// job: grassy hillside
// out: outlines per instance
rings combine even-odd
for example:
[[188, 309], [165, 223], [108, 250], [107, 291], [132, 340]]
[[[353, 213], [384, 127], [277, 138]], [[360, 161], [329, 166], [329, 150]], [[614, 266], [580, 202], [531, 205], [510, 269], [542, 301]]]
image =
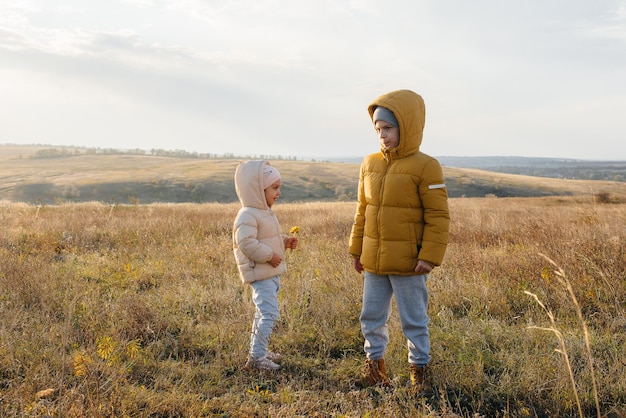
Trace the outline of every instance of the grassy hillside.
[[[71, 202], [99, 201], [109, 203], [200, 202], [233, 202], [237, 200], [234, 189], [233, 178], [235, 168], [241, 159], [204, 159], [125, 154], [119, 155], [88, 154], [79, 150], [63, 152], [59, 155], [47, 152], [47, 147], [21, 146], [0, 146], [0, 200], [47, 204]], [[626, 199], [626, 183], [555, 179], [505, 174], [466, 168], [443, 167], [450, 197], [479, 197], [492, 196], [503, 197], [589, 195], [604, 194], [609, 200], [618, 201]], [[351, 201], [356, 198], [359, 164], [281, 160], [271, 160], [284, 177], [282, 201]]]

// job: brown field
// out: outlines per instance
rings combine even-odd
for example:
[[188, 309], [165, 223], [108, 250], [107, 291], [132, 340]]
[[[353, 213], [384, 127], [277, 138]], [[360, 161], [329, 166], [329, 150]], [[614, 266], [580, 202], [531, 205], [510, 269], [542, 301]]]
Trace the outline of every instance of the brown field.
[[278, 203], [275, 210], [285, 231], [297, 224], [301, 229], [299, 249], [288, 254], [289, 272], [282, 277], [281, 316], [270, 346], [285, 355], [284, 368], [276, 374], [250, 373], [244, 370], [253, 309], [249, 288], [239, 283], [231, 250], [231, 225], [238, 208], [236, 204], [163, 204], [120, 206], [92, 203], [44, 206], [0, 202], [0, 415], [4, 417], [310, 417], [535, 417], [592, 416], [618, 417], [626, 415], [626, 205], [614, 203], [598, 204], [590, 196], [573, 198], [451, 199], [451, 241], [445, 262], [429, 278], [433, 367], [437, 396], [413, 399], [407, 391], [406, 346], [394, 311], [390, 323], [391, 341], [386, 359], [394, 385], [391, 389], [356, 390], [352, 384], [364, 361], [359, 323], [361, 279], [352, 269], [346, 250], [354, 203]]

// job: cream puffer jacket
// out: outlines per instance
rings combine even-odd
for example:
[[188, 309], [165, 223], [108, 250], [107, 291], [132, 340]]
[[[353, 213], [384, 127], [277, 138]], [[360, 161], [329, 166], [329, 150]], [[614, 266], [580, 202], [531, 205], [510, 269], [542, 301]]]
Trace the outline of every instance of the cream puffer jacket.
[[398, 121], [400, 132], [400, 141], [398, 147], [389, 150], [382, 147], [380, 152], [366, 156], [361, 165], [358, 194], [358, 203], [349, 243], [349, 253], [354, 257], [358, 257], [366, 271], [377, 274], [412, 275], [419, 259], [436, 266], [442, 263], [448, 242], [449, 214], [446, 189], [442, 169], [437, 160], [419, 151], [425, 120], [425, 109], [422, 97], [409, 90], [399, 90], [381, 96], [369, 105], [368, 110], [371, 118], [376, 106], [382, 106], [392, 111]]
[[[237, 194], [242, 206], [235, 219], [233, 229], [233, 250], [242, 282], [249, 283], [270, 278], [285, 273], [287, 268], [285, 262], [285, 251], [284, 247], [287, 236], [280, 233], [280, 226], [278, 220], [266, 201], [263, 187], [262, 172], [263, 166], [270, 163], [260, 160], [252, 160], [240, 164], [237, 168], [235, 174], [235, 186]], [[283, 260], [276, 268], [269, 263], [274, 252], [282, 256]]]

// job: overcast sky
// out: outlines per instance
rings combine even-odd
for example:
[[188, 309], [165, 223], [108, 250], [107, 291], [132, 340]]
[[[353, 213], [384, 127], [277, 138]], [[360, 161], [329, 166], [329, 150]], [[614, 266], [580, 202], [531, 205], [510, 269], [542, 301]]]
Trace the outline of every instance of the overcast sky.
[[422, 151], [435, 156], [523, 156], [626, 160], [626, 0], [344, 0], [0, 0], [0, 143], [32, 143], [112, 148], [183, 150], [221, 154], [315, 157], [360, 157], [378, 150], [378, 142], [365, 108], [378, 95], [401, 88], [413, 89], [426, 99], [427, 118]]

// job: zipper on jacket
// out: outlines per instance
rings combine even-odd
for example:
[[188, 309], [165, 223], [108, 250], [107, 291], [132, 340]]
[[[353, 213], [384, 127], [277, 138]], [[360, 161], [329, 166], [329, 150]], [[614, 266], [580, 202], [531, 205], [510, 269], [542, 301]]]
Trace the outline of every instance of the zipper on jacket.
[[385, 158], [386, 163], [386, 167], [385, 172], [381, 180], [381, 185], [379, 195], [379, 203], [380, 203], [376, 221], [378, 238], [377, 250], [376, 259], [376, 272], [380, 272], [380, 255], [382, 243], [381, 240], [380, 226], [380, 222], [381, 212], [383, 208], [383, 199], [385, 182], [389, 169], [392, 160]]

